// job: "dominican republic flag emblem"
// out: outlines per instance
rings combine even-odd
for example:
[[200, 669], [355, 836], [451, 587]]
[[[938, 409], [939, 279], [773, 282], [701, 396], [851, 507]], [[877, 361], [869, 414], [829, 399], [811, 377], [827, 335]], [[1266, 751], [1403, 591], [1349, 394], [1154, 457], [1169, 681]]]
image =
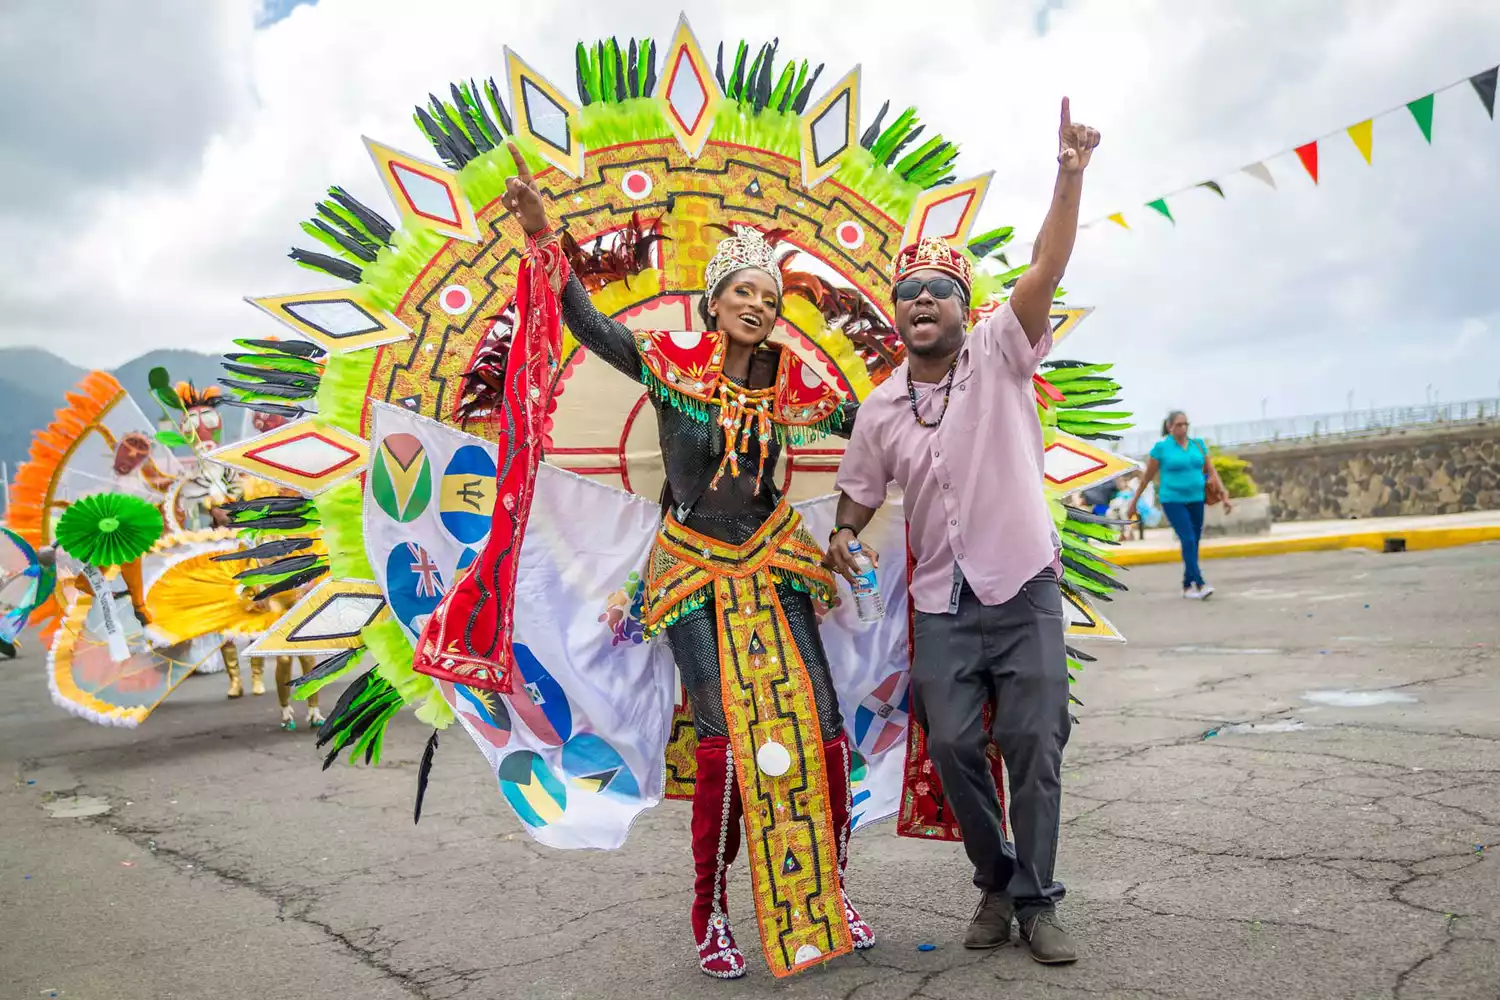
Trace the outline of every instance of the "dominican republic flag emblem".
[[855, 714], [855, 736], [857, 747], [868, 756], [879, 755], [904, 737], [908, 723], [909, 705], [908, 678], [905, 673], [894, 673], [881, 682], [859, 705]]

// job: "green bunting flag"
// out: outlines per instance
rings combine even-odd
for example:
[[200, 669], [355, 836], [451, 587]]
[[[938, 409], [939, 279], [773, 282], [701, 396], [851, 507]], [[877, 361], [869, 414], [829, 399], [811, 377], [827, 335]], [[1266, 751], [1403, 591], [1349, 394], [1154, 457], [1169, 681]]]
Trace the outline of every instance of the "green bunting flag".
[[1409, 102], [1407, 106], [1420, 128], [1427, 142], [1431, 145], [1435, 98], [1435, 94], [1429, 94], [1414, 101]]
[[1170, 221], [1175, 225], [1175, 221], [1170, 211], [1164, 198], [1160, 198], [1147, 203], [1147, 207], [1152, 208]]

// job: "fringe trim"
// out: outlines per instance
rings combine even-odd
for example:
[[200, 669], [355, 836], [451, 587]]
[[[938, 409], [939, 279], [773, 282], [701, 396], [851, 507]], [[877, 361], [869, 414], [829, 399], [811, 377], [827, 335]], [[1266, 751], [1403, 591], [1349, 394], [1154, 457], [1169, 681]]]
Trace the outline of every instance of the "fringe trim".
[[[642, 382], [648, 392], [657, 399], [701, 423], [716, 423], [710, 405], [662, 382], [644, 363], [641, 369]], [[803, 425], [783, 424], [772, 415], [773, 435], [782, 446], [803, 446], [842, 429], [846, 422], [845, 407], [839, 406], [828, 417], [814, 423]]]

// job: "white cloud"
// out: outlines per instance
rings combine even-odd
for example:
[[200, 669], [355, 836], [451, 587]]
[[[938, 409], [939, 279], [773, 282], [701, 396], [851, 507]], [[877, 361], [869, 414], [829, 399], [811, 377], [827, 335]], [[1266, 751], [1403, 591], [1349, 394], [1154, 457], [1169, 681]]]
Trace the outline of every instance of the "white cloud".
[[[1274, 192], [1233, 170], [1267, 152], [1346, 124], [1499, 60], [1500, 9], [1487, 0], [1452, 0], [1441, 5], [1277, 2], [1208, 5], [1180, 0], [1039, 0], [1029, 5], [949, 2], [940, 17], [913, 17], [910, 4], [872, 3], [851, 17], [849, 4], [694, 5], [688, 11], [701, 40], [782, 37], [782, 53], [826, 61], [825, 83], [861, 62], [867, 119], [883, 99], [916, 104], [931, 127], [962, 142], [961, 171], [998, 171], [982, 223], [1036, 230], [1050, 189], [1058, 98], [1069, 93], [1077, 115], [1106, 134], [1088, 179], [1085, 217], [1124, 208], [1133, 231], [1106, 226], [1083, 232], [1066, 282], [1075, 301], [1099, 307], [1063, 353], [1113, 361], [1145, 426], [1170, 405], [1186, 406], [1199, 424], [1272, 415], [1343, 408], [1347, 390], [1384, 405], [1421, 400], [1426, 383], [1443, 383], [1445, 399], [1493, 394], [1500, 343], [1476, 334], [1455, 354], [1404, 351], [1412, 345], [1451, 345], [1463, 319], [1500, 316], [1500, 287], [1491, 274], [1500, 203], [1492, 180], [1500, 152], [1500, 131], [1467, 89], [1440, 96], [1432, 148], [1403, 114], [1376, 122], [1373, 168], [1340, 136], [1323, 145], [1323, 183], [1314, 188], [1292, 158], [1272, 162], [1281, 187]], [[27, 176], [54, 200], [0, 196], [0, 340], [46, 345], [81, 363], [114, 364], [155, 345], [219, 348], [232, 338], [268, 332], [240, 296], [315, 287], [323, 280], [284, 259], [314, 201], [333, 182], [384, 210], [386, 203], [359, 139], [363, 133], [429, 156], [409, 117], [412, 105], [460, 78], [499, 75], [507, 43], [569, 90], [577, 37], [669, 35], [677, 4], [320, 1], [255, 32], [256, 0], [237, 4], [183, 4], [196, 18], [112, 24], [112, 45], [76, 45], [65, 59], [33, 60], [6, 81], [49, 100], [25, 130], [0, 128], [0, 164], [38, 162], [30, 150], [64, 150], [89, 166]], [[1226, 201], [1199, 190], [1172, 200], [1175, 228], [1140, 205], [1163, 191], [1212, 176], [1225, 184]], [[59, 5], [36, 4], [0, 13], [0, 37], [69, 25], [37, 15]]]

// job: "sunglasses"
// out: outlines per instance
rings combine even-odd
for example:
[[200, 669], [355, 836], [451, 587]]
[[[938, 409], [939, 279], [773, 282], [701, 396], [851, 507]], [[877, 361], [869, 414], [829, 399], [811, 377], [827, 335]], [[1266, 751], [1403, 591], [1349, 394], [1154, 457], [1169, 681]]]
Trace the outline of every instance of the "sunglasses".
[[945, 277], [934, 277], [925, 280], [910, 278], [899, 281], [894, 285], [894, 298], [899, 301], [910, 301], [918, 297], [925, 288], [933, 298], [941, 300], [959, 294], [962, 287], [961, 283], [954, 279]]

